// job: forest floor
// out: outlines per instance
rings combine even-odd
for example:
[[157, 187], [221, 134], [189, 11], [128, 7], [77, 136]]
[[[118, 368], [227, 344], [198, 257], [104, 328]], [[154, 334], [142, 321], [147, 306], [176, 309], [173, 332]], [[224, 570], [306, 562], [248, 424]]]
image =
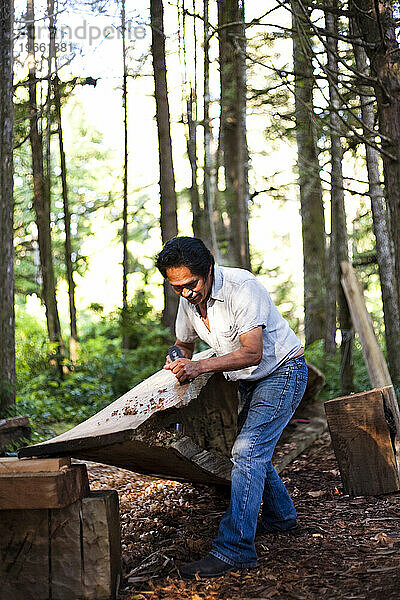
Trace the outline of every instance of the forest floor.
[[247, 572], [234, 572], [213, 580], [184, 581], [179, 577], [178, 568], [183, 563], [198, 559], [207, 554], [228, 500], [226, 493], [211, 487], [178, 483], [135, 474], [124, 470], [92, 463], [88, 463], [91, 489], [118, 489], [121, 511], [123, 575], [119, 597], [124, 600], [267, 600], [307, 600], [320, 599], [361, 600], [400, 600], [400, 494], [351, 498], [343, 494], [340, 477], [328, 434], [320, 438], [286, 468], [281, 475], [294, 500], [298, 512], [299, 530], [294, 534], [264, 536], [255, 540], [260, 562], [258, 568]]

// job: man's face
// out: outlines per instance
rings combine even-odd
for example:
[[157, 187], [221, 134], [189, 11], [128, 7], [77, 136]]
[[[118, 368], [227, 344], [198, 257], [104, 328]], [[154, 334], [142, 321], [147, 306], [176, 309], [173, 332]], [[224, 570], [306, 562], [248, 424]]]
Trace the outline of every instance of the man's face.
[[197, 305], [206, 299], [211, 288], [211, 266], [207, 279], [192, 273], [188, 267], [184, 266], [180, 266], [176, 267], [171, 267], [166, 270], [167, 277], [172, 287], [176, 293], [188, 300], [192, 304]]

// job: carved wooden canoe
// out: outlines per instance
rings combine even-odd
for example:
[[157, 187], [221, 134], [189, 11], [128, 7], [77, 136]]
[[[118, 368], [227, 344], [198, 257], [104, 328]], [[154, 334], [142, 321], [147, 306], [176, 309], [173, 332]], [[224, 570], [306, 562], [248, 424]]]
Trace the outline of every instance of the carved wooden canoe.
[[[226, 381], [222, 374], [203, 374], [188, 384], [181, 386], [170, 371], [161, 370], [136, 386], [120, 398], [92, 417], [70, 430], [46, 442], [23, 448], [19, 453], [20, 457], [62, 456], [66, 455], [113, 465], [141, 473], [197, 482], [227, 484], [230, 479], [231, 463], [229, 457], [231, 447], [236, 434], [236, 421], [238, 402], [237, 387], [234, 383]], [[209, 350], [195, 355], [194, 360], [212, 356], [213, 352]]]
[[[230, 452], [235, 437], [238, 405], [238, 393], [236, 384], [225, 379], [222, 374], [203, 374], [188, 384], [181, 386], [170, 371], [161, 370], [135, 387], [120, 398], [92, 417], [70, 430], [46, 442], [23, 448], [19, 453], [20, 457], [70, 456], [112, 465], [137, 472], [173, 479], [204, 483], [229, 484], [231, 467]], [[315, 376], [318, 381], [318, 392], [324, 381], [323, 375], [319, 373], [310, 379], [314, 395], [316, 388]], [[318, 412], [316, 424], [319, 435], [324, 428], [324, 421]], [[211, 349], [194, 356], [194, 360], [214, 356]]]

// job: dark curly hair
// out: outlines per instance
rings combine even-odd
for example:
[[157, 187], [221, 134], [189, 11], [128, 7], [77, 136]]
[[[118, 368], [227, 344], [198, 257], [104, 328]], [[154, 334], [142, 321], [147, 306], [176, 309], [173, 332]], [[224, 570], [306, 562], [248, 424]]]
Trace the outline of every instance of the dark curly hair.
[[166, 279], [166, 269], [173, 267], [186, 266], [195, 275], [202, 276], [205, 280], [209, 274], [210, 266], [214, 267], [214, 258], [201, 239], [189, 237], [182, 236], [173, 238], [166, 243], [161, 251], [158, 255], [156, 261], [156, 266]]

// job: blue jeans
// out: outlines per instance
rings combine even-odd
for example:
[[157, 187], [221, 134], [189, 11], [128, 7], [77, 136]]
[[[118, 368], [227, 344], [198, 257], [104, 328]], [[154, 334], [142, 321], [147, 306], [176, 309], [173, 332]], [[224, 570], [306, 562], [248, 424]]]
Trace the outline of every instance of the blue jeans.
[[271, 461], [275, 446], [284, 428], [290, 420], [304, 393], [307, 380], [307, 368], [304, 356], [290, 359], [270, 375], [258, 381], [240, 381], [241, 409], [238, 420], [239, 432], [232, 449], [231, 502], [220, 523], [218, 534], [213, 543], [211, 554], [233, 566], [246, 567], [256, 565], [257, 557], [254, 542], [258, 515], [261, 503], [263, 502], [261, 517], [264, 524], [279, 530], [287, 529], [296, 522], [297, 515], [292, 501], [282, 481], [276, 472]]

